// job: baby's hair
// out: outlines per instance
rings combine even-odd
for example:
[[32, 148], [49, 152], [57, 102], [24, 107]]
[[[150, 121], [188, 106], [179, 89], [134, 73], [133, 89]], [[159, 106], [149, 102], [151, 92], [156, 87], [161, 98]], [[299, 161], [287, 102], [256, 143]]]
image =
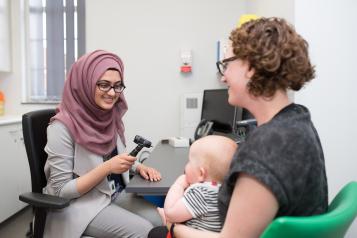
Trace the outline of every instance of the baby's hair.
[[200, 165], [205, 167], [210, 177], [215, 181], [222, 182], [229, 169], [230, 164], [234, 154], [237, 149], [237, 144], [231, 139], [227, 137], [214, 135], [210, 135], [202, 138], [196, 141], [192, 146], [195, 146], [197, 151], [196, 153], [201, 155], [194, 157], [198, 158]]

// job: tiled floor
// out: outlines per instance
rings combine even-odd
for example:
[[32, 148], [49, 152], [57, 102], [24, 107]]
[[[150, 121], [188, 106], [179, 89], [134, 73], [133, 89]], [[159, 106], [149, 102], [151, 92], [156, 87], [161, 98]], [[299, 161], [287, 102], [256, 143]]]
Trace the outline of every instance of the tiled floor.
[[0, 237], [3, 238], [22, 238], [26, 237], [26, 232], [27, 232], [29, 228], [29, 224], [32, 219], [32, 209], [29, 207], [27, 207], [22, 210], [16, 214], [0, 224]]

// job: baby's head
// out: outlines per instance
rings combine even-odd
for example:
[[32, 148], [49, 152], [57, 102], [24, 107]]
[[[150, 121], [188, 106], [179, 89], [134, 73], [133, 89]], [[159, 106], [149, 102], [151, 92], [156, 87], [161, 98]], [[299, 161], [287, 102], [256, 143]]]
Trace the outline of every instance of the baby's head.
[[226, 137], [214, 135], [210, 135], [202, 138], [196, 141], [191, 145], [189, 153], [189, 160], [185, 168], [186, 179], [190, 184], [198, 182], [211, 181], [222, 182], [224, 177], [228, 171], [233, 155], [237, 148], [237, 144], [232, 140]]

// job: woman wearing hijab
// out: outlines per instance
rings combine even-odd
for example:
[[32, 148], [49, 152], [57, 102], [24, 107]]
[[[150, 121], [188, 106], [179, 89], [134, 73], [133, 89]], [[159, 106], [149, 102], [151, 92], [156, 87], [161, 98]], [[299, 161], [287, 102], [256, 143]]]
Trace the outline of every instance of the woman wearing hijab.
[[152, 181], [157, 181], [162, 178], [158, 171], [137, 162], [136, 158], [124, 153], [125, 147], [124, 127], [122, 118], [128, 108], [123, 92], [125, 88], [123, 73], [123, 63], [117, 55], [101, 50], [97, 50], [82, 57], [73, 64], [65, 83], [62, 101], [57, 109], [57, 113], [51, 120], [47, 130], [48, 141], [45, 150], [49, 155], [44, 168], [47, 180], [47, 185], [44, 189], [44, 193], [71, 199], [70, 206], [61, 210], [49, 211], [47, 215], [44, 237], [56, 237], [77, 238], [83, 235], [95, 237], [146, 237], [149, 230], [160, 221], [155, 206], [136, 196], [127, 194], [122, 190], [129, 181], [129, 170], [138, 173], [143, 177]]

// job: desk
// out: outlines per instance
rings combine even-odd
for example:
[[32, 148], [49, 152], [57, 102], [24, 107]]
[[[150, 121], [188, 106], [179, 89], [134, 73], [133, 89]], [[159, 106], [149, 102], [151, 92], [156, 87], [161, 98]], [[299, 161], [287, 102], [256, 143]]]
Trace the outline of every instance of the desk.
[[137, 193], [141, 195], [166, 195], [170, 187], [174, 182], [178, 176], [184, 173], [184, 169], [185, 165], [188, 160], [188, 156], [189, 148], [187, 147], [176, 148], [168, 144], [163, 143], [159, 142], [155, 147], [148, 159], [144, 161], [145, 165], [156, 168], [162, 174], [162, 179], [158, 182], [151, 182], [144, 179], [139, 175], [135, 175], [128, 184], [125, 189], [127, 193]]

